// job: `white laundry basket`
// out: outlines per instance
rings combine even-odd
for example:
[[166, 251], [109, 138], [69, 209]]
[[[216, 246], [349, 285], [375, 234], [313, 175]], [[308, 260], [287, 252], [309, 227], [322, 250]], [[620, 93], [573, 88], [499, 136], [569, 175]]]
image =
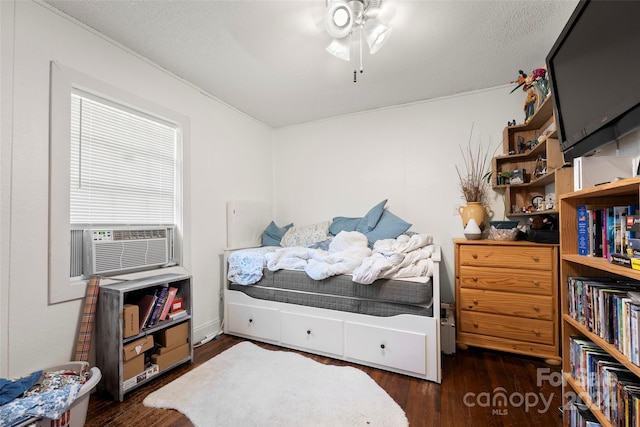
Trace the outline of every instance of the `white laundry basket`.
[[73, 361], [64, 364], [58, 365], [43, 369], [43, 372], [53, 372], [63, 370], [78, 372], [81, 376], [88, 372], [88, 379], [82, 386], [76, 398], [71, 406], [59, 419], [55, 420], [44, 418], [31, 418], [15, 427], [25, 427], [29, 426], [44, 427], [84, 427], [89, 401], [91, 391], [96, 387], [101, 378], [101, 372], [98, 367], [89, 368], [88, 362], [81, 362]]

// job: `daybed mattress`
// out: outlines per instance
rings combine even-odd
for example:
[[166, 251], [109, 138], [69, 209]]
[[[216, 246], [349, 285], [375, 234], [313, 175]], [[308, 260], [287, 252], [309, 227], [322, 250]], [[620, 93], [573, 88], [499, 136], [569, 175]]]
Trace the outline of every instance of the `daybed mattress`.
[[410, 314], [432, 317], [432, 281], [416, 282], [405, 280], [381, 279], [369, 285], [354, 283], [349, 275], [335, 276], [319, 281], [313, 280], [304, 271], [282, 270], [272, 271], [265, 269], [261, 280], [252, 285], [229, 284], [229, 289], [243, 292], [254, 298], [314, 307], [385, 317], [403, 314]]

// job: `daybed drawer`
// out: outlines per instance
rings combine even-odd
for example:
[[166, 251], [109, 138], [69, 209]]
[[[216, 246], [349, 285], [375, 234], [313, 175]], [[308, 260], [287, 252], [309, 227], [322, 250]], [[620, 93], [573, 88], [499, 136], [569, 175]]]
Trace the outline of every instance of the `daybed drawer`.
[[302, 348], [310, 349], [342, 356], [343, 352], [343, 332], [342, 328], [343, 322], [340, 320], [285, 312], [281, 312], [281, 341], [286, 344]]
[[551, 270], [553, 263], [553, 249], [549, 247], [528, 247], [524, 248], [513, 246], [471, 245], [461, 245], [459, 249], [459, 266], [470, 266], [516, 268], [542, 270]]
[[239, 304], [229, 303], [228, 308], [229, 312], [228, 319], [229, 324], [228, 329], [230, 333], [235, 333], [264, 339], [277, 341], [279, 338], [279, 310]]
[[491, 290], [530, 294], [548, 295], [552, 295], [554, 282], [553, 273], [551, 270], [546, 271], [542, 270], [531, 271], [524, 269], [505, 269], [503, 268], [460, 266], [460, 288], [467, 288]]
[[545, 320], [553, 320], [552, 300], [551, 296], [528, 295], [524, 299], [521, 295], [502, 292], [498, 292], [469, 289], [460, 289], [460, 306], [462, 310], [471, 310], [475, 312], [479, 312], [499, 314]]
[[460, 315], [461, 321], [460, 330], [463, 332], [497, 337], [529, 342], [533, 342], [554, 345], [553, 327], [554, 322], [534, 319], [527, 319], [508, 316], [462, 311]]
[[[426, 373], [426, 335], [422, 334], [377, 327], [357, 323], [345, 322], [345, 341], [347, 346], [345, 350], [346, 357], [393, 368], [412, 372], [423, 375]], [[430, 349], [431, 354], [437, 349]]]

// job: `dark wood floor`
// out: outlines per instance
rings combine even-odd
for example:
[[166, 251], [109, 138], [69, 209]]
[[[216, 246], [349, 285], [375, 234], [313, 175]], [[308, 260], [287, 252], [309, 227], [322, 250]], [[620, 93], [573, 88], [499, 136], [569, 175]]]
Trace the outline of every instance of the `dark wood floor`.
[[[557, 386], [559, 367], [548, 366], [542, 360], [497, 352], [470, 348], [452, 355], [443, 355], [442, 363], [443, 373], [442, 384], [437, 384], [414, 378], [358, 365], [351, 365], [359, 368], [369, 375], [403, 408], [412, 427], [423, 426], [539, 426], [550, 427], [563, 425], [559, 409], [561, 402], [561, 387]], [[86, 427], [99, 426], [192, 426], [188, 419], [177, 411], [147, 408], [141, 403], [148, 394], [232, 346], [244, 340], [223, 334], [222, 336], [196, 349], [193, 364], [186, 364], [127, 394], [123, 403], [114, 401], [98, 393], [92, 394], [87, 415]], [[319, 356], [303, 354], [324, 364], [350, 365], [344, 362]], [[287, 350], [281, 348], [255, 342], [267, 349]], [[313, 420], [309, 420], [309, 425], [314, 425]]]

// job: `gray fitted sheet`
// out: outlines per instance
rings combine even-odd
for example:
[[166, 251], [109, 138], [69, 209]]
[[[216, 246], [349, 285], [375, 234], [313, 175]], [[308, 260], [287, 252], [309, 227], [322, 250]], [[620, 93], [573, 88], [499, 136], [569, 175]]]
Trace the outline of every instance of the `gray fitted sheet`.
[[300, 271], [280, 270], [273, 272], [265, 269], [263, 278], [254, 285], [246, 285], [229, 284], [229, 289], [243, 292], [250, 296], [255, 298], [308, 306], [386, 317], [401, 314], [411, 314], [432, 317], [432, 280], [424, 283], [400, 280], [384, 279], [379, 280], [370, 285], [366, 285], [355, 283], [351, 280], [351, 276], [335, 276], [319, 281], [312, 280], [305, 272]]

